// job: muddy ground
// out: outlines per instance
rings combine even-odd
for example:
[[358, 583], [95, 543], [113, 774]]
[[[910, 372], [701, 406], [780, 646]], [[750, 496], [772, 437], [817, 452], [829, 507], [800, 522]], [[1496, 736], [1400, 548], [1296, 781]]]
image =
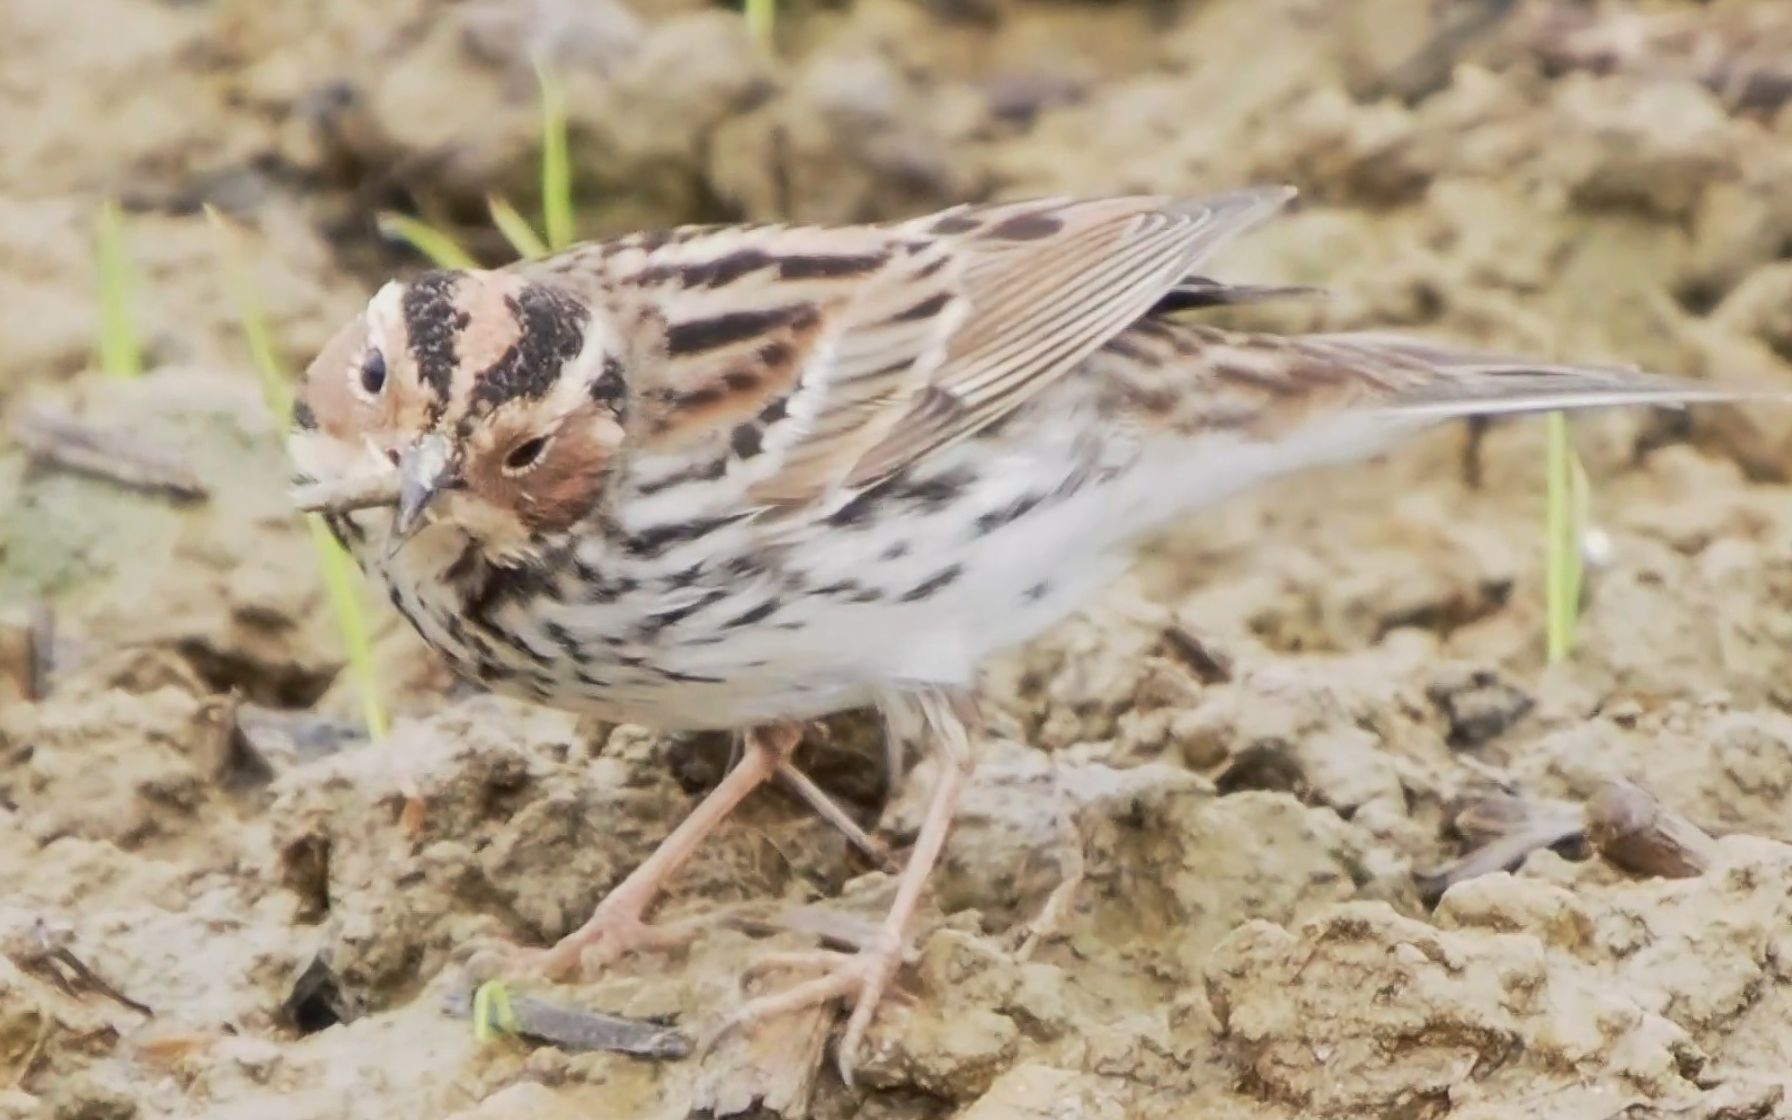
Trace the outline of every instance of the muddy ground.
[[[0, 65], [0, 403], [10, 427], [55, 407], [127, 444], [178, 451], [209, 496], [182, 502], [0, 451], [0, 1117], [679, 1117], [696, 1108], [841, 1118], [1792, 1116], [1792, 410], [1761, 406], [1577, 420], [1603, 546], [1572, 660], [1543, 664], [1540, 424], [1442, 431], [1383, 461], [1258, 493], [1188, 524], [1087, 614], [989, 671], [996, 726], [931, 896], [902, 999], [879, 1016], [854, 1090], [819, 1065], [829, 1022], [810, 1016], [679, 1061], [477, 1040], [452, 1003], [459, 947], [491, 935], [544, 944], [577, 923], [720, 773], [726, 742], [658, 737], [460, 692], [371, 593], [383, 690], [400, 719], [388, 743], [368, 749], [303, 525], [287, 508], [276, 428], [260, 401], [206, 202], [229, 214], [288, 361], [299, 365], [379, 279], [418, 266], [372, 226], [383, 207], [454, 225], [487, 261], [505, 252], [480, 219], [488, 192], [534, 206], [533, 50], [567, 73], [584, 235], [700, 219], [885, 219], [969, 198], [1297, 183], [1296, 212], [1228, 257], [1231, 276], [1326, 286], [1332, 295], [1247, 316], [1277, 328], [1402, 327], [1464, 342], [1637, 363], [1735, 383], [1792, 386], [1792, 5], [1766, 4], [1191, 0], [1123, 4], [876, 0], [788, 6], [770, 57], [728, 10], [690, 2], [7, 0]], [[781, 791], [759, 794], [678, 882], [661, 915], [712, 917], [690, 950], [629, 960], [593, 983], [533, 993], [560, 1003], [669, 1023], [697, 1038], [731, 1005], [756, 954], [864, 928], [891, 880]], [[149, 375], [125, 384], [96, 373], [91, 220], [106, 194], [127, 205]], [[806, 755], [818, 776], [898, 850], [913, 838], [927, 763], [885, 792], [872, 731], [850, 714]], [[1608, 799], [1652, 795], [1677, 848], [1625, 846]]]

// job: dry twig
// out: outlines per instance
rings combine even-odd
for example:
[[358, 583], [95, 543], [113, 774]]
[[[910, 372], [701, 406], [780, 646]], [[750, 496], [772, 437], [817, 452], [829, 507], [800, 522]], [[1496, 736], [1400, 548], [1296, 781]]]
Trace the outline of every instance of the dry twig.
[[37, 461], [117, 483], [130, 488], [160, 493], [185, 501], [204, 500], [210, 493], [192, 466], [175, 452], [119, 431], [99, 428], [61, 410], [40, 406], [24, 410], [14, 422], [12, 433], [19, 444]]

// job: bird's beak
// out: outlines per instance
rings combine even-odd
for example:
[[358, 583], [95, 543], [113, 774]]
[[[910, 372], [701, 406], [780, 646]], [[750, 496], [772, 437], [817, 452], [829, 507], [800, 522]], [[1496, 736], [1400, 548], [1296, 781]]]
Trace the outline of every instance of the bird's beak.
[[451, 475], [451, 447], [446, 437], [436, 433], [429, 433], [420, 438], [399, 460], [400, 489], [399, 500], [387, 544], [387, 558], [392, 557], [422, 527], [424, 514]]

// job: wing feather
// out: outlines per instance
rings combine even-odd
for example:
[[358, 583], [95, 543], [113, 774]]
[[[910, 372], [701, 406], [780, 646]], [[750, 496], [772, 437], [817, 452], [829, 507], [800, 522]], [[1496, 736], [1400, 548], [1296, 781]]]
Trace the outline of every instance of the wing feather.
[[1195, 202], [1152, 196], [965, 206], [881, 228], [736, 227], [687, 231], [622, 257], [618, 288], [639, 301], [644, 332], [655, 337], [630, 380], [643, 406], [630, 434], [645, 476], [679, 469], [694, 456], [714, 455], [714, 501], [790, 507], [861, 490], [991, 423], [1057, 379], [1177, 290], [1195, 271], [1222, 244], [1276, 212], [1293, 193], [1280, 188], [1246, 191]]

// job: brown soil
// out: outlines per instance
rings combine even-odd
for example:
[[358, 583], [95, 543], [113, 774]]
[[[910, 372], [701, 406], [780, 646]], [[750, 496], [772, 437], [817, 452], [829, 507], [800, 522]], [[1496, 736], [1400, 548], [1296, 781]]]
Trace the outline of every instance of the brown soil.
[[[448, 1011], [464, 946], [492, 936], [542, 944], [575, 925], [720, 773], [727, 743], [607, 728], [461, 691], [370, 592], [384, 686], [401, 721], [379, 750], [351, 734], [358, 709], [244, 346], [205, 202], [233, 216], [286, 357], [302, 362], [380, 278], [417, 265], [371, 232], [374, 210], [399, 206], [455, 226], [490, 261], [505, 251], [479, 220], [488, 192], [532, 208], [536, 118], [528, 53], [549, 50], [569, 76], [583, 234], [716, 219], [880, 219], [971, 198], [1297, 183], [1301, 206], [1228, 260], [1243, 279], [1326, 285], [1330, 297], [1239, 317], [1283, 328], [1403, 327], [1478, 344], [1637, 363], [1745, 384], [1789, 384], [1792, 346], [1792, 6], [1768, 3], [1212, 0], [1125, 4], [878, 0], [788, 6], [776, 61], [754, 48], [736, 14], [692, 0], [593, 2], [10, 0], [0, 41], [0, 402], [9, 424], [46, 404], [185, 459], [210, 496], [185, 503], [0, 453], [0, 1117], [681, 1117], [693, 1109], [886, 1118], [1792, 1116], [1792, 410], [1764, 407], [1600, 416], [1576, 424], [1609, 554], [1593, 572], [1574, 657], [1552, 668], [1541, 657], [1541, 425], [1441, 431], [1383, 462], [1281, 485], [1204, 516], [1155, 547], [1126, 585], [988, 675], [997, 722], [934, 888], [903, 998], [879, 1016], [854, 1090], [820, 1064], [828, 1023], [809, 1018], [678, 1061], [479, 1040]], [[781, 792], [758, 795], [678, 882], [662, 916], [718, 915], [688, 951], [625, 961], [599, 980], [534, 995], [702, 1033], [732, 1004], [756, 955], [862, 930], [891, 880]], [[107, 193], [126, 202], [149, 375], [125, 384], [96, 373], [91, 218]], [[1689, 878], [1651, 876], [1577, 835], [1579, 806], [1620, 778], [1638, 783], [1701, 843]], [[873, 731], [847, 714], [806, 760], [897, 849], [912, 839], [930, 765], [903, 777], [886, 806]], [[1562, 829], [1442, 892], [1435, 873], [1487, 840], [1491, 806]]]

